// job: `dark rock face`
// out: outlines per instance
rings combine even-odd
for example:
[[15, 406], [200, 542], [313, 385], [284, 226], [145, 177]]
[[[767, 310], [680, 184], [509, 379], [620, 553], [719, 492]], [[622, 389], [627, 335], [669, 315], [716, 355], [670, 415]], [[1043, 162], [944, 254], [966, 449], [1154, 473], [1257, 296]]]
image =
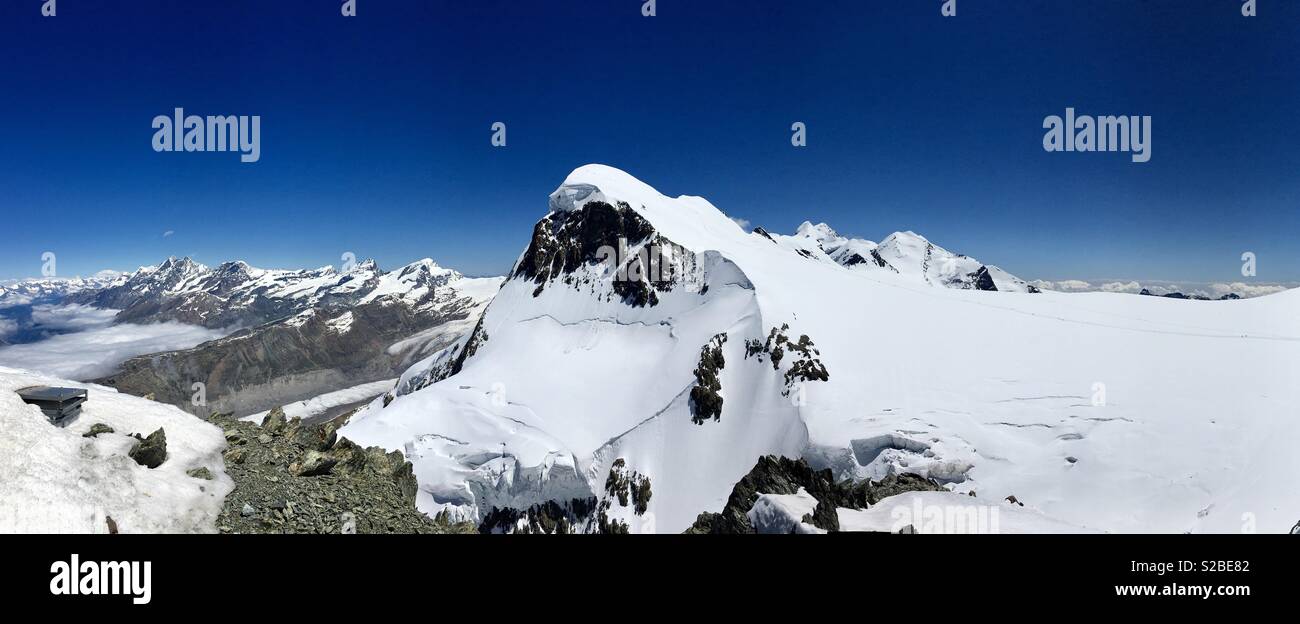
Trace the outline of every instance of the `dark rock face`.
[[297, 470], [293, 470], [293, 466], [291, 466], [291, 471], [298, 476], [316, 476], [328, 474], [330, 473], [339, 460], [326, 454], [316, 450], [308, 450], [299, 464], [297, 464]]
[[[612, 281], [612, 289], [622, 302], [633, 307], [656, 306], [659, 300], [659, 293], [671, 290], [679, 280], [668, 257], [693, 260], [693, 256], [683, 248], [657, 234], [653, 227], [625, 201], [615, 206], [602, 201], [590, 201], [579, 210], [558, 212], [548, 215], [536, 224], [529, 246], [511, 277], [530, 280], [536, 284], [533, 295], [538, 296], [555, 281], [571, 286], [583, 286], [590, 278], [576, 276], [574, 272], [585, 266], [615, 262], [620, 276]], [[609, 257], [609, 249], [630, 257]]]
[[167, 445], [165, 432], [161, 427], [146, 438], [141, 438], [138, 434], [134, 434], [138, 441], [127, 454], [139, 464], [152, 469], [161, 465], [167, 459]]
[[897, 269], [891, 265], [881, 256], [877, 250], [873, 249], [871, 252], [872, 260], [876, 265], [882, 268], [888, 268], [892, 270], [896, 273], [898, 273]]
[[938, 483], [910, 474], [892, 475], [879, 482], [834, 482], [831, 470], [812, 470], [804, 460], [773, 456], [763, 456], [756, 465], [733, 489], [723, 510], [718, 513], [702, 512], [687, 533], [709, 534], [755, 533], [746, 515], [761, 494], [796, 494], [801, 487], [819, 501], [813, 513], [805, 516], [804, 521], [828, 531], [839, 531], [837, 508], [862, 509], [890, 496], [910, 491], [944, 491]]
[[969, 275], [971, 278], [971, 288], [984, 291], [996, 291], [998, 290], [986, 266], [982, 266], [976, 272]]
[[550, 501], [533, 505], [524, 510], [509, 508], [494, 508], [485, 515], [477, 530], [481, 533], [564, 534], [574, 533], [591, 519], [597, 507], [597, 499], [594, 497], [584, 498], [576, 498], [564, 502]]
[[273, 410], [260, 426], [233, 419], [230, 415], [212, 414], [210, 421], [223, 428], [229, 446], [224, 454], [227, 473], [235, 483], [235, 489], [227, 496], [216, 523], [222, 533], [474, 533], [474, 525], [450, 522], [446, 517], [432, 519], [415, 508], [417, 485], [411, 466], [399, 452], [389, 453], [377, 447], [363, 448], [335, 434], [336, 423], [312, 425], [297, 419], [285, 420], [281, 410]]
[[856, 265], [865, 263], [866, 259], [859, 254], [855, 253], [851, 253], [840, 260], [840, 264], [846, 267], [851, 267]]
[[[1146, 288], [1143, 288], [1138, 295], [1149, 296], [1157, 296], [1174, 299], [1185, 300], [1198, 300], [1207, 301], [1212, 299], [1208, 296], [1195, 294], [1190, 295], [1180, 292], [1170, 292], [1162, 295], [1158, 295]], [[1220, 300], [1240, 299], [1240, 296], [1230, 293], [1220, 297]]]
[[601, 497], [576, 498], [566, 501], [549, 500], [523, 509], [493, 507], [484, 517], [478, 528], [480, 533], [560, 534], [565, 533], [609, 534], [629, 534], [629, 525], [608, 515], [615, 503], [624, 508], [631, 506], [636, 517], [645, 514], [652, 495], [650, 478], [628, 468], [623, 458], [618, 458], [612, 463]]
[[711, 418], [715, 421], [719, 421], [724, 399], [720, 394], [721, 384], [717, 376], [725, 365], [725, 359], [722, 352], [722, 346], [727, 340], [727, 333], [721, 333], [714, 336], [701, 350], [699, 363], [694, 371], [696, 385], [691, 389], [689, 406], [692, 414], [692, 422], [699, 425]]
[[549, 281], [560, 278], [586, 264], [601, 262], [600, 248], [619, 248], [621, 238], [627, 246], [634, 246], [647, 241], [654, 233], [653, 227], [624, 202], [617, 207], [601, 201], [591, 201], [580, 210], [555, 213], [539, 221], [535, 226], [533, 236], [528, 248], [515, 270], [514, 277], [525, 277], [540, 285], [534, 294], [539, 294]]
[[613, 462], [605, 484], [605, 493], [608, 498], [616, 498], [619, 502], [620, 506], [627, 507], [631, 499], [635, 515], [643, 515], [646, 511], [652, 495], [650, 478], [635, 471], [628, 470], [624, 458], [618, 458]]
[[751, 339], [746, 341], [745, 358], [755, 357], [761, 363], [765, 357], [770, 358], [774, 370], [780, 370], [780, 365], [787, 353], [791, 354], [791, 365], [784, 375], [786, 388], [782, 394], [787, 397], [797, 383], [829, 380], [829, 373], [820, 360], [820, 353], [808, 335], [801, 335], [798, 341], [791, 340], [787, 335], [790, 326], [784, 323], [780, 328], [772, 327], [766, 340]]

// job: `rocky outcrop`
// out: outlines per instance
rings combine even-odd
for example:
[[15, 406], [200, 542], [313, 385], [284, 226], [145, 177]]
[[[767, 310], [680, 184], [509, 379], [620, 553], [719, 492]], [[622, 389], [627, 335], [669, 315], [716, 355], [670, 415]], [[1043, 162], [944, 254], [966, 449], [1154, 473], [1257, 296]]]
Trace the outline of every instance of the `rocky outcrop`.
[[722, 388], [718, 376], [725, 364], [725, 359], [722, 352], [722, 346], [727, 340], [727, 333], [721, 333], [716, 335], [702, 347], [698, 364], [694, 371], [696, 385], [691, 388], [689, 405], [693, 423], [700, 425], [710, 418], [719, 421], [724, 400], [720, 393]]
[[225, 455], [226, 472], [235, 483], [234, 489], [226, 498], [216, 524], [222, 533], [473, 533], [475, 525], [451, 523], [446, 517], [432, 519], [415, 508], [417, 485], [410, 463], [398, 452], [388, 452], [377, 447], [363, 448], [336, 433], [337, 423], [307, 424], [296, 418], [286, 420], [282, 410], [274, 409], [265, 417], [261, 426], [233, 419], [229, 414], [212, 414], [210, 421], [223, 428], [228, 445]]
[[503, 533], [540, 534], [566, 534], [580, 532], [582, 526], [589, 522], [597, 507], [597, 500], [594, 496], [586, 498], [577, 498], [567, 501], [547, 501], [533, 505], [523, 510], [511, 508], [494, 508], [485, 515], [477, 530], [482, 534]]
[[151, 469], [159, 466], [167, 459], [167, 444], [165, 432], [161, 427], [146, 437], [142, 437], [138, 434], [133, 434], [137, 441], [128, 453], [128, 456], [141, 465]]
[[652, 495], [651, 482], [649, 477], [628, 469], [624, 458], [618, 458], [612, 464], [604, 486], [607, 497], [616, 498], [621, 506], [627, 507], [630, 501], [636, 515], [643, 515], [646, 511]]
[[813, 470], [805, 460], [774, 456], [763, 456], [756, 465], [733, 489], [723, 510], [717, 513], [702, 512], [687, 533], [698, 534], [718, 534], [755, 533], [747, 515], [761, 494], [794, 495], [802, 488], [819, 501], [815, 510], [802, 520], [826, 531], [839, 531], [837, 508], [862, 509], [875, 504], [884, 498], [909, 491], [943, 491], [942, 487], [936, 482], [911, 474], [892, 475], [878, 482], [835, 482], [830, 469]]
[[987, 267], [981, 266], [976, 272], [969, 274], [970, 281], [968, 286], [972, 289], [986, 291], [996, 291], [998, 290], [991, 276]]
[[658, 234], [648, 221], [624, 201], [614, 205], [595, 197], [598, 191], [548, 215], [536, 224], [530, 244], [515, 269], [512, 277], [528, 279], [536, 284], [533, 295], [538, 296], [552, 283], [557, 282], [571, 286], [590, 286], [594, 274], [580, 269], [602, 265], [601, 271], [616, 271], [618, 276], [610, 282], [613, 295], [631, 307], [653, 307], [659, 304], [659, 294], [671, 290], [688, 275], [694, 265], [694, 255]]
[[567, 501], [551, 500], [535, 504], [523, 509], [494, 507], [484, 515], [478, 529], [482, 533], [562, 534], [573, 533], [602, 534], [626, 534], [630, 532], [628, 524], [610, 515], [616, 504], [620, 508], [630, 508], [634, 516], [645, 515], [652, 493], [650, 478], [628, 468], [624, 458], [618, 458], [612, 463], [600, 497], [573, 498]]
[[114, 433], [114, 429], [106, 424], [100, 423], [94, 423], [90, 428], [83, 436], [88, 438], [95, 437], [102, 434]]
[[[815, 381], [829, 381], [829, 373], [820, 360], [820, 352], [810, 338], [806, 335], [801, 335], [797, 341], [790, 339], [787, 334], [790, 325], [784, 323], [780, 328], [772, 327], [765, 341], [751, 339], [746, 341], [745, 350], [745, 358], [755, 357], [761, 364], [765, 358], [769, 359], [774, 370], [780, 371], [783, 359], [791, 364], [784, 374], [785, 389], [782, 394], [787, 397], [797, 384]], [[787, 352], [791, 357], [786, 359]]]

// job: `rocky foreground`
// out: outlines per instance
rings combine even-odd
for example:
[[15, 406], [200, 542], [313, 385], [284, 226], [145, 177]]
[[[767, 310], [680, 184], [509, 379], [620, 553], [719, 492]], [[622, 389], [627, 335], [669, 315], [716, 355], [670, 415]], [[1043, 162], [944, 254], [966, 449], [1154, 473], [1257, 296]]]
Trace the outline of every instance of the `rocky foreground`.
[[[639, 517], [650, 497], [649, 481], [633, 473], [627, 475], [620, 460], [612, 470], [603, 496], [561, 504], [554, 501], [525, 510], [493, 509], [480, 525], [450, 522], [446, 516], [431, 518], [416, 509], [417, 483], [410, 464], [400, 452], [387, 452], [378, 447], [363, 448], [336, 433], [350, 414], [324, 424], [307, 424], [297, 418], [286, 420], [283, 410], [276, 408], [259, 425], [234, 419], [230, 414], [213, 414], [208, 420], [222, 429], [228, 445], [224, 455], [226, 471], [236, 486], [226, 498], [216, 524], [221, 533], [569, 533], [626, 533], [627, 525], [605, 515], [617, 499], [620, 507], [635, 507]], [[835, 508], [863, 509], [883, 498], [909, 491], [943, 491], [938, 483], [913, 475], [890, 476], [879, 482], [835, 482], [829, 470], [814, 471], [805, 461], [767, 455], [734, 488], [725, 508], [719, 513], [702, 513], [688, 533], [754, 533], [747, 514], [761, 494], [793, 494], [802, 488], [819, 500], [818, 506], [804, 521], [829, 532], [839, 530]], [[144, 450], [153, 436], [138, 445]]]
[[286, 420], [283, 410], [275, 408], [258, 425], [233, 419], [230, 414], [213, 414], [209, 421], [222, 428], [229, 447], [224, 453], [226, 472], [236, 485], [225, 501], [217, 520], [218, 531], [225, 533], [476, 533], [473, 523], [451, 523], [444, 517], [432, 519], [415, 508], [417, 485], [411, 466], [399, 452], [388, 453], [377, 447], [363, 448], [336, 434], [337, 421], [318, 425], [305, 424], [299, 419]]

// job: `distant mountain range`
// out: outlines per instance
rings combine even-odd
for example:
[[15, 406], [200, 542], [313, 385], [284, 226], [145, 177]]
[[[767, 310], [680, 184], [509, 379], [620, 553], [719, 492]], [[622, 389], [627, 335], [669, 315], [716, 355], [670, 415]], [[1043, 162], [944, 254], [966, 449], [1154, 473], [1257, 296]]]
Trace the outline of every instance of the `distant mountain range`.
[[87, 291], [98, 291], [126, 281], [127, 276], [110, 272], [103, 276], [87, 278], [78, 277], [68, 278], [40, 278], [0, 283], [0, 308], [27, 305], [36, 305], [60, 303], [72, 295]]
[[[826, 224], [805, 222], [791, 235], [744, 229], [700, 196], [667, 197], [623, 171], [593, 164], [575, 170], [554, 193], [508, 277], [472, 279], [425, 259], [386, 273], [369, 260], [347, 269], [266, 270], [233, 261], [211, 268], [181, 257], [125, 275], [83, 280], [37, 280], [4, 286], [0, 299], [28, 306], [84, 305], [123, 324], [179, 322], [230, 332], [193, 348], [134, 356], [97, 382], [206, 415], [214, 410], [246, 416], [292, 402], [346, 409], [339, 436], [401, 454], [416, 482], [415, 505], [429, 516], [473, 523], [485, 532], [724, 532], [928, 531], [894, 512], [923, 513], [923, 507], [970, 505], [999, 511], [1002, 531], [1238, 532], [1241, 510], [1251, 510], [1263, 531], [1283, 531], [1295, 521], [1290, 511], [1268, 503], [1290, 486], [1292, 408], [1300, 399], [1290, 376], [1300, 363], [1294, 321], [1300, 290], [1234, 303], [1173, 301], [1189, 295], [1066, 294], [1028, 282], [1000, 268], [945, 249], [912, 232], [896, 232], [878, 242], [842, 236]], [[1246, 433], [1255, 444], [1224, 444], [1224, 431]], [[1220, 469], [1204, 471], [1206, 456]]]
[[885, 271], [906, 276], [925, 284], [950, 288], [1008, 292], [1035, 293], [1039, 290], [1027, 282], [995, 266], [984, 264], [967, 256], [951, 252], [932, 243], [924, 237], [911, 231], [893, 233], [878, 244], [868, 240], [842, 237], [825, 223], [815, 224], [805, 221], [793, 236], [773, 235], [759, 229], [760, 234], [807, 257], [825, 260], [859, 271]]
[[[141, 324], [172, 321], [231, 331], [229, 336], [185, 350], [145, 355], [125, 361], [116, 374], [96, 381], [139, 395], [152, 394], [159, 399], [206, 415], [208, 410], [255, 412], [338, 388], [393, 378], [411, 363], [439, 349], [467, 331], [501, 282], [499, 278], [468, 278], [427, 258], [390, 272], [381, 271], [373, 261], [363, 261], [343, 273], [330, 267], [312, 270], [267, 270], [232, 261], [211, 269], [188, 258], [170, 258], [159, 264], [106, 280], [32, 280], [9, 287], [2, 296], [25, 304], [75, 304], [117, 310], [116, 322]], [[195, 382], [205, 383], [206, 406], [191, 406]]]

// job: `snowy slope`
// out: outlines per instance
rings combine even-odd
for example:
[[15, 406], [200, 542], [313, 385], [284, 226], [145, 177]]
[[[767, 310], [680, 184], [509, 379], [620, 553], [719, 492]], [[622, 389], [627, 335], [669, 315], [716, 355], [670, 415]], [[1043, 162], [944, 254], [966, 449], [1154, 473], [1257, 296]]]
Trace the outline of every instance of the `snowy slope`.
[[[355, 416], [343, 434], [359, 442], [404, 450], [416, 467], [423, 511], [448, 508], [476, 518], [496, 504], [513, 506], [598, 492], [616, 458], [652, 480], [654, 493], [646, 514], [627, 518], [633, 531], [681, 532], [699, 512], [720, 510], [733, 484], [765, 453], [805, 458], [844, 479], [915, 471], [996, 501], [1013, 494], [1030, 508], [1066, 523], [1108, 531], [1237, 532], [1250, 520], [1262, 531], [1284, 531], [1300, 518], [1300, 458], [1289, 450], [1300, 434], [1300, 388], [1293, 381], [1300, 370], [1300, 291], [1243, 301], [1194, 302], [1098, 293], [993, 293], [931, 286], [954, 273], [921, 263], [917, 274], [864, 270], [794, 252], [764, 232], [747, 233], [701, 197], [669, 198], [617, 169], [592, 164], [574, 171], [555, 194], [524, 255], [470, 337], [407, 371], [393, 400], [377, 400]], [[625, 282], [594, 251], [622, 237], [632, 253], [652, 242], [675, 250], [697, 267], [692, 279]], [[716, 374], [723, 405], [716, 421], [691, 396], [703, 347], [717, 348], [725, 363]], [[884, 259], [950, 257], [918, 236], [903, 234], [889, 237], [877, 248]], [[787, 347], [778, 363], [772, 345]]]
[[[215, 532], [215, 520], [224, 498], [234, 486], [224, 472], [221, 454], [226, 445], [220, 429], [175, 408], [115, 392], [111, 389], [61, 380], [0, 366], [0, 501], [0, 533], [108, 533], [107, 517], [111, 517], [121, 533]], [[35, 385], [87, 388], [90, 393], [79, 418], [63, 429], [50, 425], [37, 407], [23, 403], [14, 390]], [[156, 469], [145, 468], [126, 456], [135, 440], [128, 433], [147, 435], [162, 427], [167, 437], [167, 459]], [[88, 438], [82, 436], [97, 422], [112, 427], [115, 431]], [[215, 478], [208, 480], [188, 476], [185, 471], [206, 467]]]
[[1034, 510], [1003, 501], [991, 503], [951, 492], [909, 492], [884, 499], [868, 509], [860, 510], [840, 508], [837, 513], [841, 531], [899, 532], [909, 527], [912, 532], [926, 534], [1027, 534], [1096, 533], [1097, 531], [1064, 523], [1050, 518]]

